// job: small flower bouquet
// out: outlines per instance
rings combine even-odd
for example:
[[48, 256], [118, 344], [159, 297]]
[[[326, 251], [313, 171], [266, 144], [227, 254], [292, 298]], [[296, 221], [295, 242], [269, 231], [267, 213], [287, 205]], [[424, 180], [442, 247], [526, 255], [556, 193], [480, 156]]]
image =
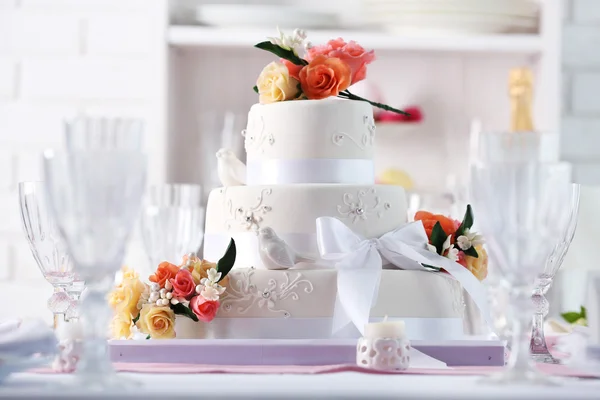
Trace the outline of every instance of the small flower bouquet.
[[254, 46], [272, 53], [280, 58], [280, 62], [272, 62], [263, 69], [258, 78], [254, 89], [259, 95], [260, 104], [265, 104], [283, 101], [307, 99], [311, 100], [328, 98], [333, 96], [353, 100], [365, 101], [374, 106], [390, 112], [406, 115], [410, 114], [384, 104], [371, 101], [351, 93], [348, 87], [366, 78], [368, 64], [375, 60], [375, 55], [373, 50], [368, 51], [354, 41], [346, 42], [341, 38], [334, 39], [323, 45], [313, 46], [307, 41], [307, 37], [304, 31], [296, 29], [291, 37], [278, 30], [279, 36], [257, 44]]
[[469, 204], [462, 222], [442, 215], [433, 214], [426, 211], [420, 211], [415, 214], [414, 221], [422, 221], [425, 230], [429, 239], [428, 247], [430, 251], [459, 263], [472, 272], [475, 277], [481, 281], [487, 277], [488, 267], [488, 256], [486, 251], [483, 246], [484, 242], [482, 235], [471, 231], [474, 220], [472, 209]]
[[216, 263], [201, 260], [192, 254], [184, 257], [180, 266], [163, 261], [149, 278], [149, 283], [142, 282], [135, 271], [124, 268], [122, 282], [110, 293], [109, 302], [115, 313], [111, 325], [112, 337], [116, 339], [131, 339], [136, 330], [152, 339], [169, 339], [175, 337], [175, 315], [182, 315], [188, 317], [194, 321], [212, 322], [220, 306], [219, 298], [226, 290], [229, 279], [227, 275], [235, 264], [236, 252], [235, 243], [232, 239], [224, 256]]

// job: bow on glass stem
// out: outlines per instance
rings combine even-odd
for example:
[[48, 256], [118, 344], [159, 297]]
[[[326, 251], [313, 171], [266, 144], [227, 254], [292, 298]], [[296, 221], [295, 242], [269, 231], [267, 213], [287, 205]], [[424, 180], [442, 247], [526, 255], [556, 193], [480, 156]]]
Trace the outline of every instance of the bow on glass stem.
[[[346, 71], [352, 71], [351, 81], [346, 80], [343, 90], [336, 91], [332, 95], [342, 98], [352, 100], [364, 101], [375, 107], [394, 113], [410, 116], [407, 112], [397, 109], [388, 105], [372, 101], [352, 93], [346, 88], [364, 78], [366, 73], [366, 65], [374, 59], [373, 51], [367, 52], [355, 42], [346, 43], [341, 39], [337, 39], [336, 46], [353, 46], [354, 52], [358, 49], [364, 53], [370, 55], [370, 60], [356, 64], [356, 59], [352, 56], [345, 55], [343, 49], [336, 50], [340, 57], [332, 54], [326, 56], [330, 59], [336, 59], [335, 62], [343, 64]], [[310, 47], [303, 32], [300, 34], [295, 32], [294, 37], [288, 37], [280, 32], [280, 38], [271, 38], [271, 40], [258, 43], [255, 47], [269, 52], [299, 68], [294, 68], [298, 74], [303, 69], [311, 66], [311, 62], [299, 56], [303, 46], [305, 51]], [[312, 98], [303, 91], [302, 85], [298, 82], [298, 93], [293, 99], [308, 98]], [[254, 85], [254, 91], [259, 93], [259, 87]], [[282, 100], [287, 100], [292, 98], [285, 98]], [[288, 68], [290, 76], [292, 75]]]

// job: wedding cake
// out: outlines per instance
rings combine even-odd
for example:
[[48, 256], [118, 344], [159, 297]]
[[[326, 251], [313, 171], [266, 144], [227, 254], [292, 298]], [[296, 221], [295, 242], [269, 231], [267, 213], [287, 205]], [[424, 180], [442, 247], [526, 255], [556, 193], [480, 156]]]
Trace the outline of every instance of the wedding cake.
[[[407, 207], [404, 189], [396, 186], [376, 185], [374, 181], [373, 155], [375, 134], [372, 106], [366, 102], [334, 98], [320, 100], [293, 101], [254, 105], [249, 112], [247, 128], [244, 132], [247, 156], [246, 185], [228, 186], [213, 190], [208, 199], [204, 259], [216, 260], [224, 253], [231, 237], [236, 241], [237, 257], [217, 316], [207, 328], [218, 338], [328, 338], [332, 336], [332, 326], [337, 290], [337, 271], [332, 263], [319, 257], [316, 219], [323, 217], [334, 217], [363, 238], [377, 238], [407, 223]], [[408, 334], [421, 339], [440, 338], [440, 331], [426, 329], [434, 326], [444, 330], [446, 337], [459, 337], [462, 333], [463, 302], [461, 285], [449, 275], [393, 268], [383, 270], [376, 302], [370, 313], [371, 318], [401, 318], [407, 322]], [[265, 230], [273, 233], [303, 258], [290, 269], [276, 269], [262, 242]], [[335, 334], [341, 336], [358, 336], [358, 331], [352, 326]], [[195, 333], [178, 331], [178, 337], [195, 337]], [[225, 158], [224, 163], [233, 169], [236, 165]]]

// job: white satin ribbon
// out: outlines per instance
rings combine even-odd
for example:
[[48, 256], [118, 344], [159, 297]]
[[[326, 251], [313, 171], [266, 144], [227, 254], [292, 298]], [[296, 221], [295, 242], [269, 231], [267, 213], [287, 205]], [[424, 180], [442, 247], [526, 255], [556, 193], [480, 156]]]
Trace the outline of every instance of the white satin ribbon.
[[333, 332], [340, 330], [351, 321], [362, 334], [365, 325], [369, 320], [370, 310], [376, 301], [381, 275], [382, 265], [388, 262], [401, 269], [432, 271], [422, 265], [429, 265], [444, 269], [459, 281], [478, 307], [489, 326], [492, 326], [484, 288], [471, 272], [459, 264], [429, 251], [427, 247], [428, 239], [421, 221], [410, 223], [385, 234], [379, 238], [366, 239], [355, 233], [339, 220], [331, 217], [322, 217], [317, 219], [317, 240], [321, 258], [334, 262], [338, 271], [337, 280], [338, 292], [334, 313]]
[[375, 169], [373, 161], [362, 159], [305, 159], [299, 160], [270, 159], [266, 160], [248, 160], [246, 167], [246, 185], [286, 184], [309, 183], [334, 183], [357, 184], [374, 184]]

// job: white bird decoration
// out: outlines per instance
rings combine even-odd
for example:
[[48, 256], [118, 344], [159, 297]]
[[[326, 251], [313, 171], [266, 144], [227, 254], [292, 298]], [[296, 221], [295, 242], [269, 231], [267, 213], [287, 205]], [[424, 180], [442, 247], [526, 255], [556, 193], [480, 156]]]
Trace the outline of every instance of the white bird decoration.
[[218, 176], [223, 186], [227, 187], [230, 186], [240, 186], [245, 185], [246, 179], [246, 166], [242, 161], [238, 159], [234, 152], [226, 148], [221, 148], [216, 154], [218, 162]]
[[287, 269], [294, 267], [297, 264], [301, 262], [308, 263], [313, 263], [317, 262], [314, 258], [304, 255], [299, 254], [277, 235], [273, 229], [269, 227], [259, 229], [259, 236], [258, 240], [260, 257], [265, 267], [270, 270]]

